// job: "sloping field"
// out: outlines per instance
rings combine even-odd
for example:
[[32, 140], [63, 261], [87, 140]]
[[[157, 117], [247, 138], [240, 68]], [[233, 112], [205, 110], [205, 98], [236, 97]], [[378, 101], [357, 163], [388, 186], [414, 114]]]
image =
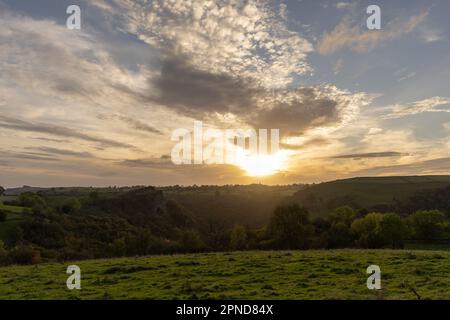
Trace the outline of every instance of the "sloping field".
[[338, 206], [347, 204], [357, 208], [370, 208], [377, 205], [388, 205], [393, 203], [394, 199], [403, 200], [420, 190], [433, 189], [441, 188], [450, 185], [450, 176], [409, 176], [407, 177], [365, 177], [340, 180], [322, 183], [310, 186], [297, 192], [297, 193], [290, 198], [295, 201], [316, 209], [321, 213], [326, 213]]
[[[330, 250], [328, 251], [278, 251], [218, 253], [95, 260], [60, 264], [56, 263], [33, 266], [17, 266], [0, 268], [0, 299], [418, 299], [416, 293], [423, 299], [450, 299], [450, 253], [437, 251], [348, 250]], [[81, 290], [67, 290], [66, 285], [66, 269], [69, 264], [77, 264], [81, 269]], [[367, 278], [366, 269], [371, 263], [381, 267], [382, 290], [368, 290], [366, 284]]]

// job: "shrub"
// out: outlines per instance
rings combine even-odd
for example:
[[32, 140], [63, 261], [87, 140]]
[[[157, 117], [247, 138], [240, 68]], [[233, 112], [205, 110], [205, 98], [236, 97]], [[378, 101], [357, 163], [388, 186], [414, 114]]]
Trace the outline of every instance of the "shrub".
[[0, 222], [6, 221], [7, 217], [7, 213], [3, 210], [0, 210]]
[[330, 221], [333, 223], [343, 223], [350, 227], [351, 223], [352, 223], [356, 216], [356, 212], [349, 206], [343, 206], [336, 208], [330, 216]]
[[230, 240], [230, 245], [231, 249], [236, 250], [243, 250], [247, 249], [248, 243], [248, 237], [246, 228], [241, 225], [236, 225], [233, 229], [231, 233]]
[[403, 241], [407, 238], [408, 234], [408, 230], [405, 224], [402, 219], [398, 214], [394, 213], [388, 213], [383, 216], [382, 222], [381, 220], [380, 225], [380, 229], [381, 237], [394, 248], [403, 248]]
[[378, 248], [384, 246], [386, 243], [385, 239], [382, 237], [380, 224], [383, 219], [383, 214], [379, 213], [371, 213], [362, 218], [358, 219], [353, 222], [351, 226], [352, 233], [353, 231], [358, 238], [357, 243], [358, 245], [365, 248]]
[[441, 212], [437, 210], [432, 210], [430, 211], [418, 211], [411, 215], [408, 219], [409, 224], [413, 230], [415, 239], [429, 240], [441, 238], [445, 229], [445, 215]]
[[182, 232], [181, 241], [181, 243], [183, 251], [196, 252], [201, 251], [205, 246], [197, 232], [189, 230]]
[[20, 245], [15, 247], [9, 252], [8, 257], [11, 263], [16, 264], [26, 265], [29, 264], [36, 264], [40, 262], [40, 252], [36, 250], [32, 247], [28, 245]]
[[346, 247], [351, 245], [352, 241], [351, 231], [349, 227], [343, 222], [337, 222], [339, 223], [334, 223], [330, 228], [328, 234], [328, 246], [331, 248], [342, 247]]
[[79, 200], [76, 198], [72, 197], [65, 200], [61, 206], [61, 211], [66, 214], [74, 214], [78, 212], [81, 208], [81, 204]]
[[0, 265], [6, 265], [7, 263], [8, 253], [4, 246], [3, 240], [2, 242], [0, 239]]

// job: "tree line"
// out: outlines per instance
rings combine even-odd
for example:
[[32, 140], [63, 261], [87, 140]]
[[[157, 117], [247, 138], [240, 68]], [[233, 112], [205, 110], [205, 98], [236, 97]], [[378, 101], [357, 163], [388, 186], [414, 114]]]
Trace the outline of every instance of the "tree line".
[[23, 219], [12, 235], [0, 243], [0, 264], [30, 264], [48, 261], [59, 261], [141, 255], [235, 250], [300, 249], [369, 248], [404, 248], [405, 241], [413, 239], [425, 242], [431, 242], [449, 237], [450, 231], [450, 221], [447, 214], [431, 207], [420, 209], [420, 205], [410, 207], [416, 210], [409, 214], [370, 212], [364, 209], [356, 210], [347, 205], [336, 208], [326, 217], [316, 217], [304, 207], [298, 204], [287, 204], [276, 207], [266, 225], [258, 230], [245, 225], [237, 224], [230, 228], [226, 223], [217, 219], [198, 219], [174, 201], [166, 199], [161, 191], [150, 187], [131, 191], [112, 196], [104, 196], [92, 191], [86, 198], [66, 197], [57, 201], [38, 193], [23, 193], [12, 204], [26, 207], [22, 213]]

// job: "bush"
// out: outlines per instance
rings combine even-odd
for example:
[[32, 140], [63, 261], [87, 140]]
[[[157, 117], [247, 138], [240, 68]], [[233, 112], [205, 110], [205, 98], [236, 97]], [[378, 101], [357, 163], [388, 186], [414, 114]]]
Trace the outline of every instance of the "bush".
[[4, 246], [3, 240], [2, 242], [0, 239], [0, 265], [6, 265], [7, 263], [8, 257], [8, 253]]
[[246, 228], [241, 225], [236, 225], [233, 229], [231, 233], [230, 240], [230, 248], [234, 250], [243, 250], [247, 249], [248, 245], [248, 237]]
[[65, 200], [61, 206], [61, 212], [65, 213], [66, 214], [74, 214], [78, 212], [81, 208], [81, 204], [79, 200], [76, 198], [72, 197]]
[[383, 219], [383, 214], [379, 213], [371, 213], [362, 218], [358, 219], [353, 222], [351, 226], [352, 233], [353, 231], [358, 238], [357, 243], [358, 245], [364, 248], [380, 248], [386, 244], [386, 240], [382, 238], [381, 229], [381, 222]]
[[8, 257], [9, 261], [14, 264], [28, 265], [29, 264], [36, 264], [40, 262], [40, 252], [36, 250], [32, 247], [28, 245], [20, 245], [15, 247], [9, 252]]
[[398, 214], [392, 213], [388, 213], [383, 216], [382, 222], [381, 220], [380, 225], [380, 229], [381, 237], [394, 248], [403, 248], [403, 241], [407, 238], [408, 234], [408, 230], [405, 224], [402, 219]]
[[189, 230], [182, 232], [181, 241], [182, 249], [183, 251], [194, 252], [198, 252], [204, 249], [205, 246], [197, 232]]
[[337, 222], [339, 223], [334, 223], [330, 228], [328, 234], [328, 247], [332, 248], [341, 247], [347, 247], [351, 245], [352, 243], [352, 237], [350, 228], [343, 222]]
[[44, 199], [38, 195], [30, 192], [24, 192], [26, 193], [22, 193], [19, 197], [19, 204], [24, 207], [36, 207], [44, 208], [48, 207]]
[[413, 230], [415, 239], [428, 240], [437, 239], [441, 237], [445, 229], [445, 215], [441, 212], [437, 210], [432, 210], [430, 211], [418, 211], [411, 215], [408, 219], [409, 224]]
[[3, 210], [0, 210], [0, 222], [6, 221], [7, 217], [7, 213]]
[[356, 212], [349, 206], [342, 206], [337, 208], [336, 208], [330, 216], [330, 221], [333, 223], [343, 223], [350, 227], [351, 224], [356, 217]]

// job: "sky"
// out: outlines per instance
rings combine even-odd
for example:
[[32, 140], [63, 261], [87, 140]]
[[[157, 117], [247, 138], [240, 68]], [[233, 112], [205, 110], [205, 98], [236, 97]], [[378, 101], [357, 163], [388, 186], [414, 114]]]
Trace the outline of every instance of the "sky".
[[[359, 176], [418, 175], [450, 174], [450, 4], [449, 0], [343, 1], [292, 0], [280, 1], [248, 0], [109, 0], [87, 1], [43, 0], [0, 0], [0, 185], [10, 187], [26, 185], [39, 186], [69, 186], [235, 184], [261, 183], [272, 184], [310, 183]], [[258, 157], [222, 164], [174, 164], [171, 157], [176, 141], [171, 137], [176, 129], [193, 130], [195, 121], [202, 121], [205, 128], [225, 129], [279, 129], [280, 147], [275, 157]], [[381, 30], [368, 30], [366, 21], [370, 15], [365, 11], [369, 5], [379, 5], [381, 12]], [[67, 7], [74, 4], [80, 7], [81, 30], [67, 28]], [[268, 170], [254, 170], [259, 165]]]

